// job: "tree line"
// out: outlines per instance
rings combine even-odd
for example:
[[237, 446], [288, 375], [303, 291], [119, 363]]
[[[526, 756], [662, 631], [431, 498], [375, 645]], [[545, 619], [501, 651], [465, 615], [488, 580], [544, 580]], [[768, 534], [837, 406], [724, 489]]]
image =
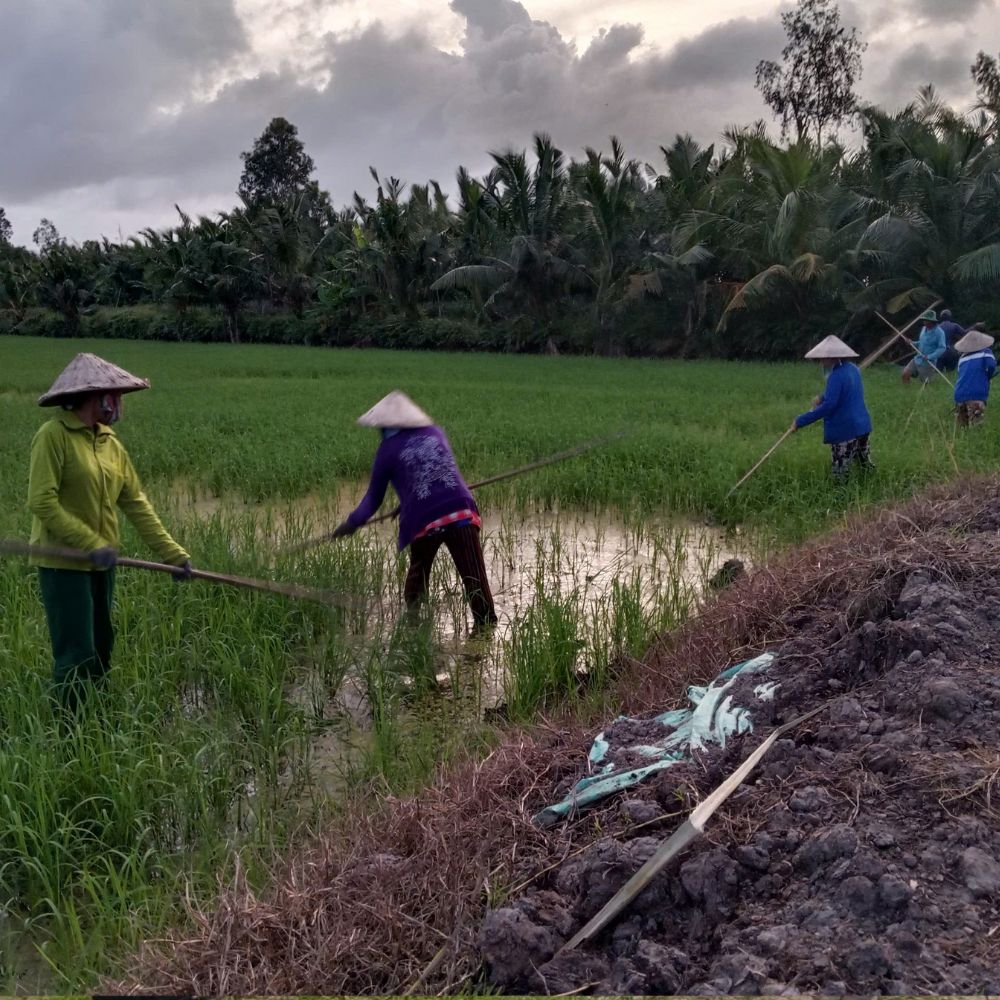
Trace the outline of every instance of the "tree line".
[[[658, 163], [640, 163], [613, 136], [607, 148], [569, 159], [546, 134], [536, 134], [530, 150], [495, 150], [490, 171], [477, 178], [460, 166], [450, 197], [437, 182], [409, 185], [371, 169], [376, 195], [335, 210], [292, 123], [275, 117], [243, 159], [238, 208], [194, 219], [178, 208], [178, 224], [127, 239], [68, 243], [49, 220], [41, 220], [30, 250], [14, 245], [9, 223], [0, 208], [0, 330], [71, 335], [91, 329], [89, 318], [114, 312], [127, 335], [254, 339], [265, 319], [270, 338], [295, 341], [757, 357], [788, 357], [821, 332], [839, 332], [863, 341], [878, 336], [874, 312], [900, 313], [943, 298], [961, 318], [1000, 322], [989, 286], [1000, 276], [1000, 73], [996, 59], [981, 52], [971, 70], [980, 99], [967, 115], [943, 103], [929, 85], [899, 111], [858, 105], [853, 93], [863, 42], [841, 26], [833, 0], [802, 0], [784, 19], [788, 43], [780, 63], [760, 62], [756, 84], [781, 123], [781, 141], [770, 138], [763, 122], [728, 130], [719, 144], [703, 146], [686, 134], [661, 147]], [[830, 136], [846, 120], [857, 124], [859, 141], [850, 148]]]

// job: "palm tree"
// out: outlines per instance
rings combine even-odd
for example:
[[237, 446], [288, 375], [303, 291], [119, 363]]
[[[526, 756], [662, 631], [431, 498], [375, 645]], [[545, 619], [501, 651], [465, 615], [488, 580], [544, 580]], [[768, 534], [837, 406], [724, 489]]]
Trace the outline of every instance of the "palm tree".
[[962, 285], [995, 281], [1000, 273], [1000, 214], [996, 196], [1000, 180], [1000, 152], [991, 138], [991, 126], [984, 116], [966, 120], [940, 104], [931, 88], [925, 88], [917, 101], [893, 116], [871, 107], [863, 112], [866, 144], [864, 180], [878, 209], [864, 236], [864, 244], [884, 255], [884, 274], [868, 293], [871, 300], [887, 300], [891, 311], [938, 297], [953, 301]]
[[596, 289], [594, 304], [594, 326], [599, 335], [604, 334], [611, 306], [622, 298], [628, 277], [637, 263], [634, 257], [631, 261], [625, 260], [624, 249], [636, 213], [636, 199], [640, 186], [638, 162], [627, 160], [621, 142], [615, 137], [611, 137], [611, 156], [607, 157], [590, 148], [585, 149], [587, 160], [578, 170], [577, 184], [585, 234], [595, 249], [596, 263], [594, 268]]
[[806, 139], [783, 149], [759, 137], [753, 137], [721, 166], [717, 181], [717, 208], [692, 211], [680, 228], [686, 246], [701, 242], [713, 248], [720, 263], [719, 279], [738, 282], [720, 318], [719, 329], [725, 329], [733, 312], [783, 303], [803, 317], [816, 300], [840, 301], [845, 293], [862, 287], [854, 272], [866, 253], [858, 244], [865, 228], [864, 202], [837, 182], [842, 151], [831, 144], [819, 153]]
[[571, 255], [563, 237], [568, 210], [567, 175], [562, 154], [544, 133], [534, 136], [535, 165], [529, 167], [526, 153], [511, 150], [490, 153], [496, 165], [487, 182], [481, 184], [486, 202], [506, 245], [504, 256], [484, 256], [479, 263], [461, 265], [448, 271], [431, 286], [432, 292], [459, 289], [490, 295], [484, 305], [485, 309], [505, 298], [517, 304], [524, 304], [535, 317], [543, 321], [547, 319], [549, 302], [568, 287], [588, 287], [591, 283], [583, 266], [569, 259]]

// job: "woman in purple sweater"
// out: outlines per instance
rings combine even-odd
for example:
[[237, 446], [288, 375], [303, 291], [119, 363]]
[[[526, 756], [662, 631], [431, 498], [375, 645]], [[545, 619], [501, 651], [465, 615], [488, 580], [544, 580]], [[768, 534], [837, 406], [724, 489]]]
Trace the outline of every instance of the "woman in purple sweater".
[[460, 573], [477, 631], [497, 621], [480, 539], [481, 518], [474, 500], [458, 468], [446, 436], [420, 408], [402, 392], [393, 391], [357, 420], [360, 426], [380, 428], [382, 440], [375, 457], [368, 490], [359, 505], [334, 532], [335, 538], [352, 534], [374, 515], [383, 502], [388, 485], [392, 485], [400, 501], [398, 549], [410, 548], [410, 564], [404, 587], [405, 604], [412, 608], [426, 596], [432, 564], [440, 546], [444, 543]]

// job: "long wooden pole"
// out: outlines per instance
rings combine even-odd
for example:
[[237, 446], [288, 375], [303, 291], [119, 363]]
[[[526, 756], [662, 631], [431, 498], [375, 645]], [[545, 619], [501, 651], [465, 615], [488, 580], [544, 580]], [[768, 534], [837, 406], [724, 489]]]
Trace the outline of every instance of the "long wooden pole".
[[[891, 346], [898, 339], [902, 336], [917, 323], [921, 320], [919, 314], [899, 331], [890, 323], [894, 333], [883, 345], [863, 360], [859, 366], [860, 369], [867, 368]], [[933, 309], [940, 305], [943, 300], [939, 299], [927, 308]], [[883, 321], [889, 322], [879, 314]]]
[[829, 703], [825, 703], [774, 730], [766, 740], [727, 778], [693, 810], [687, 821], [670, 836], [589, 922], [560, 949], [560, 955], [574, 949], [606, 927], [634, 900], [666, 865], [704, 832], [705, 824], [717, 810], [745, 780], [777, 740], [828, 707]]
[[[359, 604], [355, 599], [320, 589], [296, 584], [289, 584], [197, 569], [191, 569], [189, 578], [313, 601], [323, 604], [347, 607], [355, 607]], [[25, 557], [55, 558], [85, 564], [91, 563], [89, 554], [80, 550], [65, 547], [32, 545], [18, 540], [0, 540], [0, 553]], [[176, 578], [186, 577], [184, 570], [180, 567], [128, 557], [117, 557], [115, 565], [169, 574]]]
[[792, 429], [790, 426], [785, 432], [758, 461], [731, 489], [727, 494], [725, 499], [727, 499], [745, 482], [750, 478], [792, 433]]
[[[897, 330], [889, 320], [879, 312], [875, 314], [888, 326], [895, 331], [895, 335], [906, 342], [915, 352], [920, 353], [917, 345], [905, 335], [903, 331]], [[953, 387], [951, 380], [927, 358], [926, 363], [950, 385]]]
[[[626, 437], [633, 432], [627, 431], [620, 431], [614, 434], [586, 442], [573, 448], [549, 456], [520, 467], [493, 476], [468, 485], [470, 490], [476, 490], [489, 485], [525, 474], [559, 462], [574, 458], [598, 447]], [[285, 554], [294, 554], [333, 540], [334, 536], [332, 531], [285, 549]], [[385, 514], [374, 517], [365, 523], [364, 527], [387, 521], [398, 517], [401, 507], [397, 506], [392, 510]]]

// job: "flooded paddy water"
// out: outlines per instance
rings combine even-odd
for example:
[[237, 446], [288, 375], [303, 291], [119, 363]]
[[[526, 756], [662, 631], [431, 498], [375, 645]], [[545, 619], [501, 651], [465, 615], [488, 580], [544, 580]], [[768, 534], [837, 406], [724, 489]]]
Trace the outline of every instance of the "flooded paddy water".
[[324, 543], [300, 552], [292, 552], [302, 541], [330, 531], [354, 506], [364, 487], [351, 483], [332, 496], [309, 495], [292, 502], [259, 505], [228, 497], [204, 497], [184, 487], [172, 491], [173, 512], [192, 535], [201, 528], [227, 537], [234, 558], [251, 554], [276, 579], [322, 587], [352, 597], [362, 610], [331, 613], [330, 626], [299, 651], [299, 668], [285, 695], [308, 719], [312, 735], [301, 783], [308, 794], [337, 794], [358, 777], [381, 771], [406, 754], [434, 756], [439, 740], [455, 740], [488, 724], [522, 720], [590, 687], [598, 687], [624, 657], [640, 657], [652, 636], [684, 620], [710, 578], [728, 559], [752, 560], [750, 540], [705, 525], [663, 518], [630, 518], [619, 513], [484, 506], [482, 540], [499, 622], [488, 636], [469, 637], [471, 622], [459, 578], [443, 546], [433, 569], [429, 604], [416, 616], [403, 612], [402, 590], [408, 556], [396, 551], [396, 523], [388, 521], [366, 527], [349, 539]]

